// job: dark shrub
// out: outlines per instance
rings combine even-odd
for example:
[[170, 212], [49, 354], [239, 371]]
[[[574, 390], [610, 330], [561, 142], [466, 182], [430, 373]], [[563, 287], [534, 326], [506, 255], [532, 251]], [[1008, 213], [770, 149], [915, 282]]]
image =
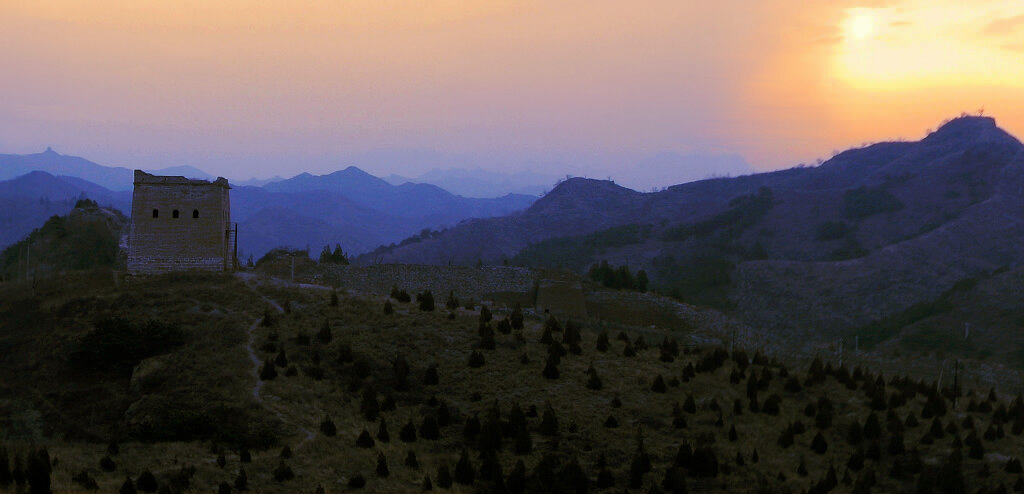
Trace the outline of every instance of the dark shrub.
[[401, 428], [400, 433], [400, 440], [407, 443], [411, 442], [415, 442], [417, 437], [416, 429], [411, 419]]
[[485, 360], [484, 356], [480, 351], [475, 350], [471, 352], [469, 357], [468, 362], [469, 367], [473, 368], [477, 368], [481, 367], [485, 364]]
[[449, 469], [446, 465], [442, 465], [438, 468], [437, 479], [437, 485], [442, 488], [447, 489], [451, 487], [453, 482]]
[[282, 482], [294, 479], [295, 477], [294, 473], [290, 467], [282, 459], [278, 466], [274, 469], [273, 474], [273, 478], [278, 482]]
[[116, 465], [114, 461], [108, 456], [104, 456], [99, 463], [101, 470], [108, 472], [112, 472], [116, 470]]
[[427, 290], [418, 296], [419, 302], [419, 309], [422, 311], [433, 311], [435, 307], [434, 306], [434, 299], [432, 294], [430, 290]]
[[457, 463], [454, 472], [454, 481], [463, 485], [472, 485], [474, 481], [476, 473], [471, 461], [467, 450], [463, 449], [460, 458]]
[[358, 437], [356, 441], [356, 445], [361, 448], [370, 448], [374, 446], [375, 442], [365, 427]]
[[158, 488], [157, 481], [152, 472], [147, 470], [142, 472], [136, 480], [135, 483], [137, 490], [144, 492], [156, 492]]

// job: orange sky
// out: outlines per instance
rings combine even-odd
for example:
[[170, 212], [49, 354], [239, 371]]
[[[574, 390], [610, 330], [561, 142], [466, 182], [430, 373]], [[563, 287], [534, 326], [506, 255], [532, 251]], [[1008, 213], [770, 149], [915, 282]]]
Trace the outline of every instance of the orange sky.
[[775, 169], [828, 157], [833, 150], [887, 138], [919, 138], [943, 119], [982, 108], [1014, 135], [1024, 136], [1024, 5], [1020, 1], [880, 0], [862, 2], [781, 0], [660, 1], [562, 0], [287, 1], [283, 0], [4, 0], [0, 8], [0, 152], [36, 152], [48, 146], [109, 164], [150, 168], [185, 164], [233, 177], [289, 175], [305, 170], [323, 172], [354, 164], [375, 173], [416, 174], [441, 163], [497, 169], [521, 169], [625, 179], [644, 156], [662, 152], [740, 154], [757, 170]]

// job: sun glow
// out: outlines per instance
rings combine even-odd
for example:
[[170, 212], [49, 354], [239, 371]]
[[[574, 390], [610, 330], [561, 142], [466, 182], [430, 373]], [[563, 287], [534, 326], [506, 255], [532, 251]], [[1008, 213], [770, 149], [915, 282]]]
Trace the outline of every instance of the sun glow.
[[835, 76], [856, 88], [877, 90], [897, 90], [925, 87], [950, 87], [981, 86], [1020, 87], [1020, 78], [1024, 73], [1024, 63], [1017, 52], [1005, 48], [1006, 41], [996, 42], [965, 29], [966, 24], [986, 25], [976, 10], [968, 6], [953, 4], [937, 5], [923, 2], [913, 8], [855, 8], [847, 10], [841, 24], [842, 39], [837, 45], [833, 61]]
[[854, 15], [849, 21], [847, 28], [848, 36], [860, 40], [871, 36], [874, 31], [874, 20], [871, 15], [862, 13]]

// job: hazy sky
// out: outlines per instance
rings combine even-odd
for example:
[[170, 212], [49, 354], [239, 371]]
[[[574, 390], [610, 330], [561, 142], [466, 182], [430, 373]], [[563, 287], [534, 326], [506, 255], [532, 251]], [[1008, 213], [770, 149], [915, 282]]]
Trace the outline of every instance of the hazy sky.
[[0, 10], [0, 152], [39, 152], [47, 146], [106, 164], [150, 168], [184, 164], [236, 178], [330, 171], [354, 164], [376, 174], [416, 175], [436, 166], [480, 167], [614, 178], [635, 187], [653, 186], [661, 172], [630, 180], [665, 154], [740, 155], [757, 170], [784, 168], [830, 155], [833, 150], [887, 138], [919, 138], [943, 119], [982, 108], [1013, 134], [1024, 135], [1024, 3], [1017, 0], [907, 0], [847, 2], [832, 0], [605, 1], [577, 0], [367, 0], [2, 0]]

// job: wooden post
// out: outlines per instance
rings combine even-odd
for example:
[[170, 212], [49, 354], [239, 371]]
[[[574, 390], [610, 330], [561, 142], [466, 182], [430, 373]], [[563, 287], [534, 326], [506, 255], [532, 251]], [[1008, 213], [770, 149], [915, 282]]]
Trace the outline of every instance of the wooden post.
[[955, 408], [957, 404], [959, 382], [958, 377], [959, 360], [955, 360], [954, 369], [954, 373], [953, 396], [953, 407]]

